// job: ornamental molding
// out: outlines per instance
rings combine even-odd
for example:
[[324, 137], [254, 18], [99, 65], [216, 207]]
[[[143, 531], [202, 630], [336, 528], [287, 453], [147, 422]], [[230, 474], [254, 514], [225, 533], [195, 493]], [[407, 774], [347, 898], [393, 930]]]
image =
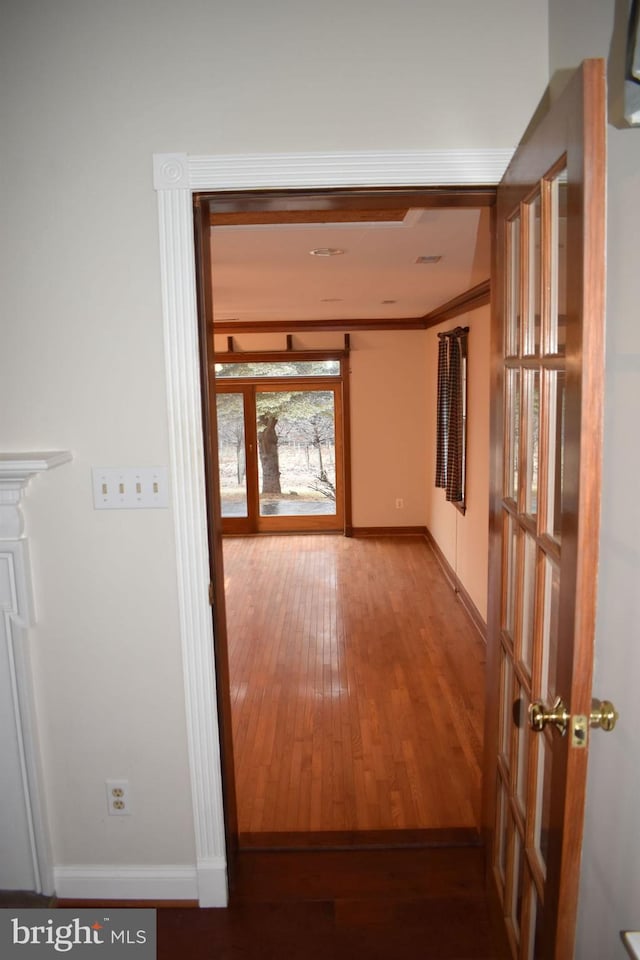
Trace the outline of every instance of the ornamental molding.
[[53, 451], [48, 452], [0, 453], [0, 540], [15, 540], [23, 536], [23, 519], [20, 508], [20, 501], [24, 490], [32, 478], [40, 473], [50, 470], [73, 459], [70, 451]]
[[495, 149], [466, 149], [341, 153], [256, 154], [204, 156], [177, 153], [155, 154], [153, 158], [154, 186], [156, 190], [172, 190], [185, 189], [194, 191], [281, 188], [299, 188], [407, 186], [493, 186], [499, 183], [515, 150], [510, 147]]

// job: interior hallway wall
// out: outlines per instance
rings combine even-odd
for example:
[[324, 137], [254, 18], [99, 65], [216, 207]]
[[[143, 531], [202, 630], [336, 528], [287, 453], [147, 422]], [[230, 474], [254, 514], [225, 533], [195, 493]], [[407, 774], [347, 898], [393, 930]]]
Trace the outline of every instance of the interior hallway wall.
[[[185, 0], [179, 4], [158, 0], [26, 0], [3, 5], [0, 50], [2, 157], [0, 265], [3, 314], [0, 359], [0, 434], [4, 450], [71, 449], [75, 460], [30, 487], [23, 506], [32, 543], [37, 620], [33, 634], [38, 702], [54, 857], [62, 865], [193, 864], [194, 851], [171, 510], [93, 511], [90, 467], [167, 464], [168, 450], [156, 196], [152, 186], [151, 154], [172, 151], [203, 155], [275, 152], [512, 148], [543, 91], [547, 70], [547, 5], [526, 0], [463, 0], [450, 5], [432, 0], [328, 0], [321, 7], [307, 1]], [[129, 777], [136, 814], [117, 818], [106, 816], [104, 780]]]

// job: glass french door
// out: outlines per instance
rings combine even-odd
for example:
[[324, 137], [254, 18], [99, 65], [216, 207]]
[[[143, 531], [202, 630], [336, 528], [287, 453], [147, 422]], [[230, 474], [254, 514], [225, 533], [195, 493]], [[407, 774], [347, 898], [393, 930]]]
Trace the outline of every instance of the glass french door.
[[[504, 403], [505, 445], [502, 518], [503, 536], [503, 578], [501, 612], [500, 725], [495, 859], [511, 943], [517, 957], [542, 958], [541, 938], [548, 853], [554, 728], [550, 727], [535, 736], [529, 726], [528, 707], [536, 698], [552, 704], [558, 694], [555, 674], [558, 637], [558, 610], [562, 540], [561, 525], [565, 444], [566, 320], [565, 289], [566, 255], [565, 229], [566, 219], [566, 170], [562, 167], [546, 176], [506, 223], [507, 303], [504, 355]], [[543, 311], [543, 287], [548, 294]]]
[[342, 411], [340, 383], [271, 382], [243, 384], [225, 382], [216, 384], [216, 405], [220, 498], [223, 533], [235, 533], [317, 530], [342, 530], [344, 525]]
[[493, 429], [502, 470], [495, 469], [492, 520], [492, 566], [491, 667], [499, 714], [487, 724], [487, 790], [494, 791], [487, 819], [492, 836], [491, 870], [513, 958], [520, 960], [569, 960], [573, 952], [591, 708], [592, 651], [595, 617], [601, 436], [604, 255], [604, 90], [602, 62], [589, 60], [516, 155], [498, 192], [497, 227], [498, 282], [494, 350], [496, 382]]

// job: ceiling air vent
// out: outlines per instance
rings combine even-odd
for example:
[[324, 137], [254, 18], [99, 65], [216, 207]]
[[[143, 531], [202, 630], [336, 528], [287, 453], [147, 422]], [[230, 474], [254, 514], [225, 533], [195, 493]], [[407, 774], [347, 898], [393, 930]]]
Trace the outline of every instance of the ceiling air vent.
[[442, 259], [442, 255], [427, 255], [423, 256], [418, 256], [415, 261], [416, 264], [433, 264], [438, 262]]

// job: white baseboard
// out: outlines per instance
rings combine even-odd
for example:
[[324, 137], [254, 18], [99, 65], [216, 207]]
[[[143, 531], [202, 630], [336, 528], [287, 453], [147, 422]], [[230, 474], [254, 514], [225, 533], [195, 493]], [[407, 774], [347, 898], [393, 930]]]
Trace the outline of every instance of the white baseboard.
[[225, 907], [227, 903], [226, 863], [222, 857], [202, 862], [198, 865], [160, 865], [128, 866], [106, 865], [80, 865], [58, 866], [54, 868], [55, 890], [59, 899], [98, 900], [198, 900], [201, 907]]

